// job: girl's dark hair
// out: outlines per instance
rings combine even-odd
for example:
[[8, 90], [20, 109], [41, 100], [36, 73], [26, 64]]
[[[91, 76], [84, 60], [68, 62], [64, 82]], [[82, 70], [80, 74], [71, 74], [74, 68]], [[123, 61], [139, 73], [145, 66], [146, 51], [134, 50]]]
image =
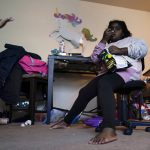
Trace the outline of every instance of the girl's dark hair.
[[108, 29], [112, 24], [116, 23], [119, 24], [119, 25], [121, 28], [124, 34], [125, 35], [121, 38], [125, 38], [133, 35], [132, 34], [130, 31], [129, 31], [125, 22], [120, 20], [113, 20], [109, 22]]

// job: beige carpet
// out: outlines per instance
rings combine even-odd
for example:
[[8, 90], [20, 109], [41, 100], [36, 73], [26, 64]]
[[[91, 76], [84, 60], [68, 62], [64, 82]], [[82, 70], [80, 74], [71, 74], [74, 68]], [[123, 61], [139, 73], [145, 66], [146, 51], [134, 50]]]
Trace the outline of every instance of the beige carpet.
[[18, 124], [0, 125], [0, 150], [150, 150], [150, 133], [145, 132], [142, 128], [134, 130], [133, 134], [130, 136], [123, 135], [121, 129], [118, 129], [117, 132], [118, 136], [118, 140], [114, 142], [108, 144], [102, 145], [92, 145], [88, 144], [88, 142], [96, 133], [94, 132], [94, 128], [84, 128], [80, 126], [72, 126], [71, 128], [65, 129], [58, 129], [53, 130], [49, 129], [49, 125], [45, 125], [39, 124], [36, 123], [35, 125], [31, 126], [24, 127], [20, 127], [20, 124]]

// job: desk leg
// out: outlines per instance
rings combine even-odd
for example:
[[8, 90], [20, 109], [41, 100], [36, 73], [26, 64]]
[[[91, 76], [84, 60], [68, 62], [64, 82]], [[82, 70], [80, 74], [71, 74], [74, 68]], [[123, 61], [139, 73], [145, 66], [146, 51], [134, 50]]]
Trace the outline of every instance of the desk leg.
[[49, 124], [50, 122], [51, 114], [53, 99], [53, 85], [54, 71], [54, 59], [53, 58], [49, 58], [48, 61], [48, 96], [47, 111], [47, 117], [46, 124]]
[[29, 106], [30, 104], [29, 109], [30, 118], [32, 122], [32, 124], [34, 124], [35, 118], [35, 97], [36, 93], [37, 83], [36, 79], [32, 78], [30, 80], [30, 101]]

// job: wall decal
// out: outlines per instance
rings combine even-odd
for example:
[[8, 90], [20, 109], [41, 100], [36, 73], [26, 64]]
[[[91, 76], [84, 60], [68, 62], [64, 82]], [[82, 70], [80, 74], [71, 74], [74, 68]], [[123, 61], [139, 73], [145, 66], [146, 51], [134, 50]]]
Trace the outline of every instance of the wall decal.
[[73, 25], [71, 26], [75, 26], [74, 27], [82, 23], [82, 20], [77, 17], [74, 13], [70, 14], [63, 14], [59, 13], [57, 9], [56, 8], [56, 13], [54, 13], [54, 17], [56, 18], [60, 18], [64, 20], [64, 19], [69, 20], [67, 21]]
[[85, 28], [83, 28], [82, 31], [83, 34], [86, 39], [87, 40], [93, 42], [97, 40], [97, 38], [93, 38], [93, 35], [91, 34], [89, 29]]

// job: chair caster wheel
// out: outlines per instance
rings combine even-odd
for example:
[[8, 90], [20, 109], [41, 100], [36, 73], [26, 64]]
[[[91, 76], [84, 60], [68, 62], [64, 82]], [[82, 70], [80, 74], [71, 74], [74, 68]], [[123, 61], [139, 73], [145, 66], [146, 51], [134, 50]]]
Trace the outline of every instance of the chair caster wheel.
[[136, 126], [132, 126], [133, 129], [136, 129]]
[[133, 129], [130, 129], [128, 128], [124, 130], [123, 134], [126, 135], [132, 135], [133, 131]]
[[98, 126], [95, 128], [95, 132], [100, 132], [101, 130], [100, 126]]
[[146, 132], [150, 132], [150, 127], [146, 127], [145, 130]]

